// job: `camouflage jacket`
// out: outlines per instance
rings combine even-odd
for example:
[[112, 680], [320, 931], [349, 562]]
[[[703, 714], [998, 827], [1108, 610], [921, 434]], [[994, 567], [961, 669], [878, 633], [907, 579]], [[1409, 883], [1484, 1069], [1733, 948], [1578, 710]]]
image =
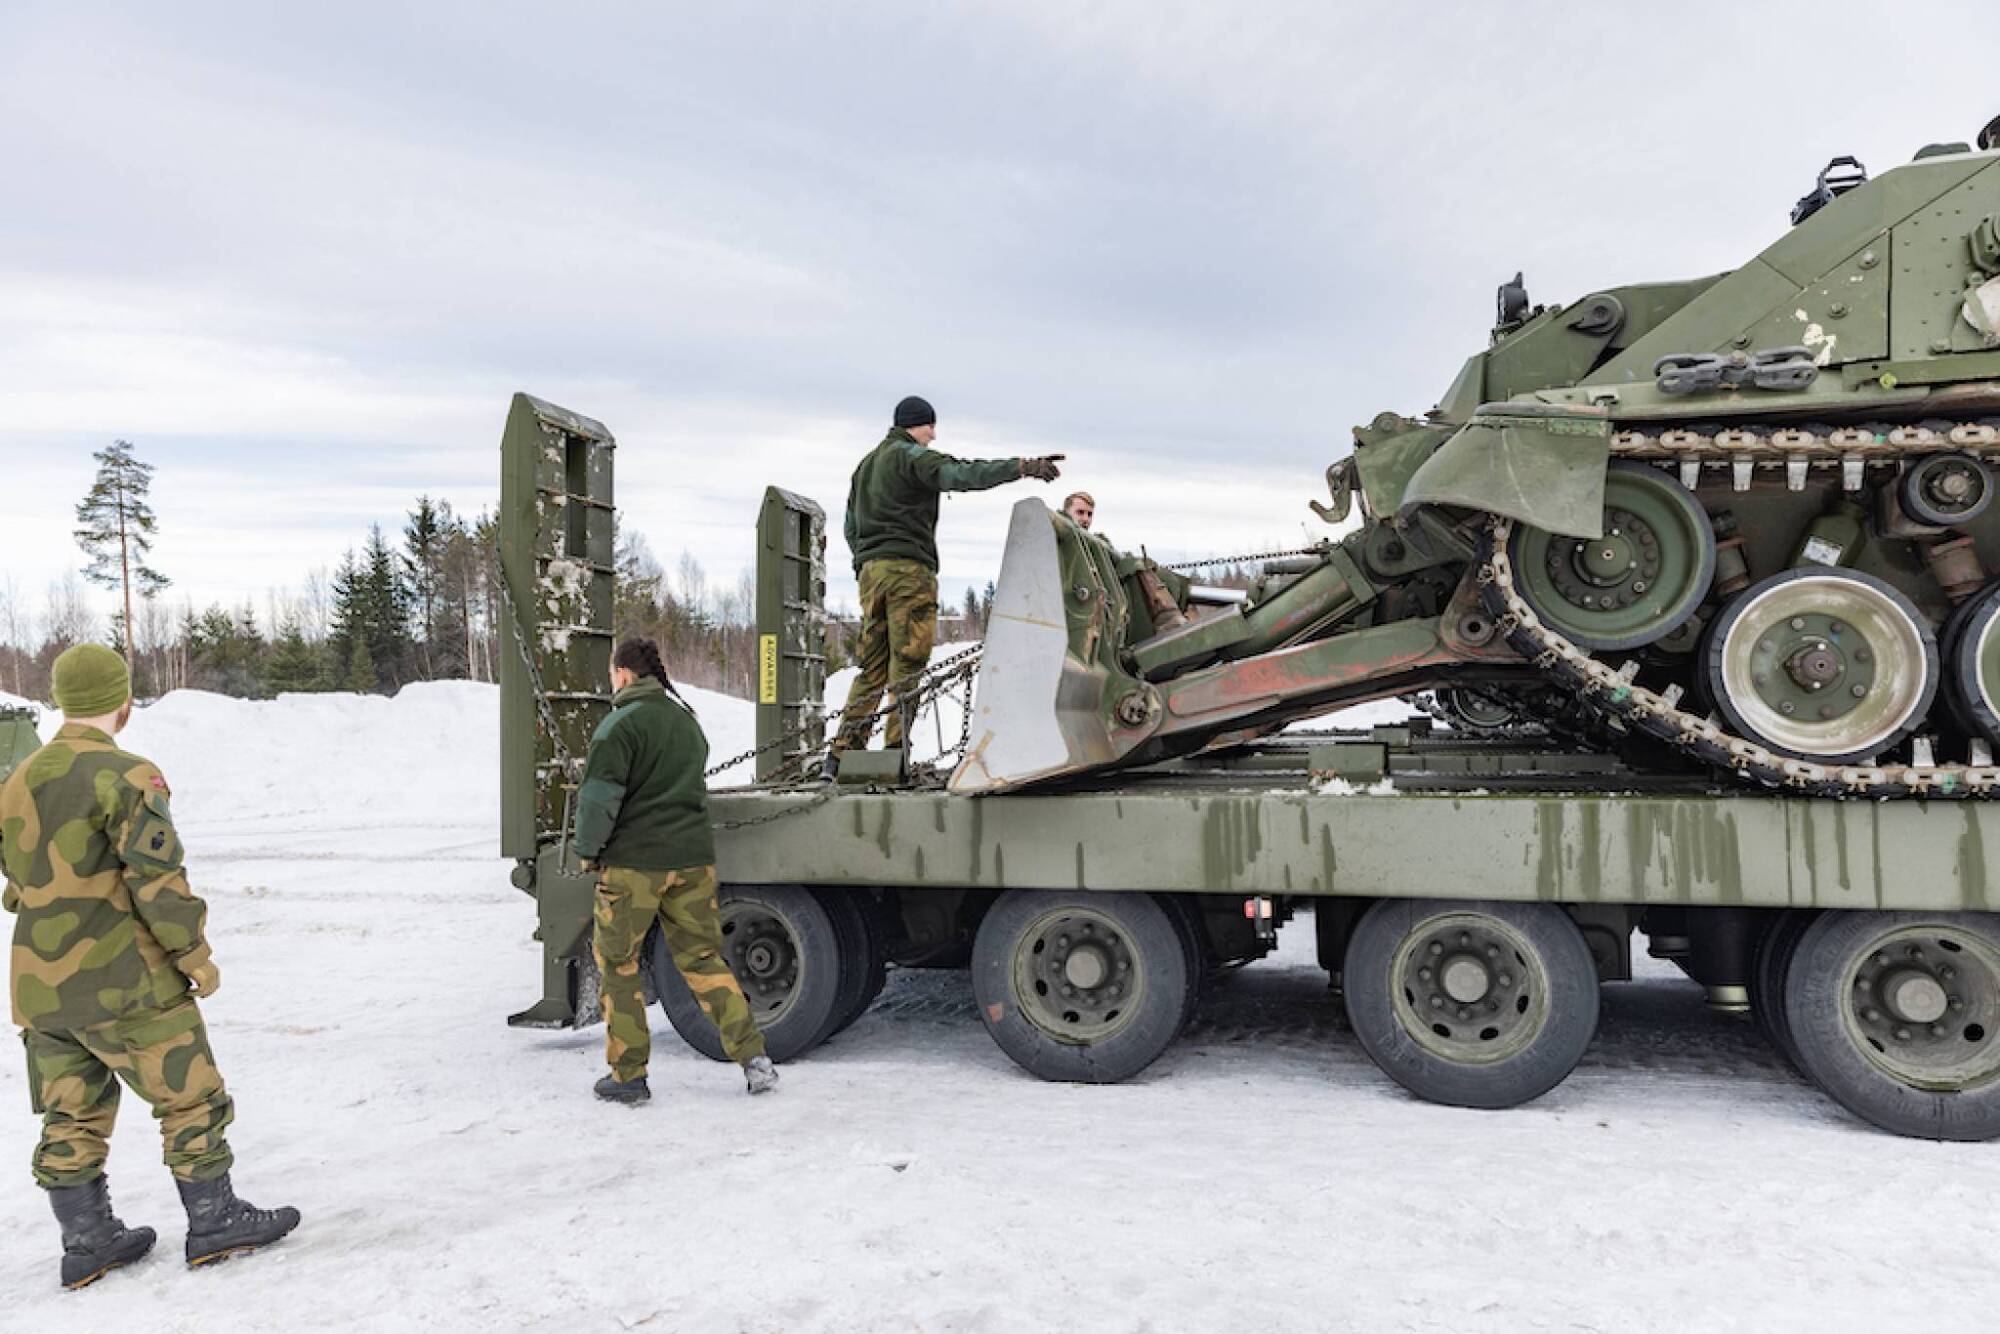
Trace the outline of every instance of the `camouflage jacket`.
[[12, 949], [13, 1022], [24, 1028], [61, 1032], [90, 1027], [142, 1010], [172, 1005], [189, 991], [183, 972], [208, 961], [204, 902], [191, 891], [182, 867], [182, 844], [171, 820], [168, 788], [157, 767], [118, 748], [104, 731], [67, 723], [52, 741], [29, 757], [0, 788], [0, 864], [5, 870], [4, 908], [18, 914]]

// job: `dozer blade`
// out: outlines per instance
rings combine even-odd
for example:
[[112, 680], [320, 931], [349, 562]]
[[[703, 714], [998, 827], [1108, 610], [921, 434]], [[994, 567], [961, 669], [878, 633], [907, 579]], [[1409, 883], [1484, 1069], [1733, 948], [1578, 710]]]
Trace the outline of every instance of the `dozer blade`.
[[[978, 672], [968, 750], [949, 783], [951, 792], [965, 794], [997, 791], [1071, 770], [1094, 767], [1111, 758], [1111, 746], [1093, 706], [1101, 693], [1097, 674], [1070, 656], [1063, 583], [1052, 513], [1037, 499], [1024, 499], [1014, 507]], [[1081, 705], [1065, 713], [1062, 702], [1067, 698]]]

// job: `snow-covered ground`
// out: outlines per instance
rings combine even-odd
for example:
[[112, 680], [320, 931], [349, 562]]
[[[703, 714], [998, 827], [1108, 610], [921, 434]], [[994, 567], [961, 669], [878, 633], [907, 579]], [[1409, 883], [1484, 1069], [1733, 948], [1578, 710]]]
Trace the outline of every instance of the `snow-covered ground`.
[[[253, 704], [179, 693], [140, 713], [126, 738], [168, 773], [225, 978], [208, 1009], [217, 1053], [239, 1103], [237, 1184], [255, 1202], [298, 1204], [306, 1224], [275, 1251], [194, 1274], [177, 1261], [182, 1220], [144, 1107], [127, 1097], [111, 1173], [123, 1217], [162, 1229], [155, 1257], [79, 1295], [55, 1290], [56, 1229], [25, 1169], [35, 1130], [17, 1057], [0, 1062], [0, 1327], [20, 1331], [487, 1330], [1726, 1331], [1991, 1328], [2000, 1293], [1991, 1251], [2000, 1169], [1993, 1147], [1902, 1142], [1860, 1127], [1789, 1074], [1744, 1025], [1709, 1016], [1697, 990], [1660, 966], [1607, 991], [1601, 1036], [1577, 1074], [1537, 1105], [1499, 1114], [1417, 1103], [1375, 1072], [1348, 1034], [1312, 958], [1310, 921], [1287, 926], [1276, 958], [1238, 973], [1204, 1000], [1189, 1035], [1139, 1080], [1105, 1088], [1042, 1084], [1019, 1071], [983, 1036], [960, 973], [896, 973], [879, 1004], [835, 1043], [789, 1067], [776, 1097], [748, 1100], [735, 1074], [682, 1048], [658, 1015], [653, 1105], [635, 1112], [593, 1102], [602, 1033], [512, 1031], [503, 1018], [539, 996], [532, 909], [495, 854], [495, 700], [490, 686], [416, 686], [392, 700], [324, 695]], [[748, 706], [696, 697], [719, 757], [749, 743]]]

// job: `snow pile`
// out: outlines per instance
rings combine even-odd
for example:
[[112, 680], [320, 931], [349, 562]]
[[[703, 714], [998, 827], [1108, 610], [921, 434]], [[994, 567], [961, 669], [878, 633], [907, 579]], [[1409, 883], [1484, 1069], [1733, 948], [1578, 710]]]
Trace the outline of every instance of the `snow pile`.
[[[36, 1132], [19, 1053], [0, 1055], [0, 1305], [10, 1330], [60, 1331], [578, 1331], [1175, 1330], [1724, 1331], [1876, 1328], [1907, 1319], [1913, 1298], [1943, 1328], [1988, 1329], [2000, 1290], [1991, 1262], [1992, 1146], [1902, 1142], [1862, 1128], [1792, 1076], [1749, 1026], [1705, 1013], [1699, 988], [1643, 958], [1640, 981], [1607, 987], [1600, 1036], [1572, 1079], [1535, 1105], [1497, 1114], [1426, 1105], [1402, 1093], [1360, 1053], [1316, 964], [1310, 918], [1285, 926], [1276, 956], [1216, 982], [1180, 1041], [1139, 1079], [1112, 1088], [1043, 1084], [1015, 1068], [983, 1034], [964, 973], [895, 971], [879, 1004], [834, 1043], [790, 1066], [775, 1098], [745, 1099], [737, 1075], [682, 1046], [654, 1010], [653, 1106], [637, 1111], [594, 1103], [603, 1032], [510, 1030], [503, 1019], [541, 995], [534, 908], [495, 853], [496, 689], [461, 684], [411, 687], [395, 697], [297, 696], [256, 704], [187, 692], [141, 711], [127, 739], [172, 779], [224, 984], [204, 1009], [236, 1106], [237, 1185], [252, 1201], [300, 1206], [305, 1226], [272, 1252], [195, 1273], [180, 1264], [181, 1213], [143, 1103], [124, 1099], [110, 1173], [122, 1217], [161, 1229], [153, 1257], [79, 1295], [56, 1289], [57, 1229], [25, 1169]], [[748, 741], [749, 704], [691, 691], [715, 742]]]

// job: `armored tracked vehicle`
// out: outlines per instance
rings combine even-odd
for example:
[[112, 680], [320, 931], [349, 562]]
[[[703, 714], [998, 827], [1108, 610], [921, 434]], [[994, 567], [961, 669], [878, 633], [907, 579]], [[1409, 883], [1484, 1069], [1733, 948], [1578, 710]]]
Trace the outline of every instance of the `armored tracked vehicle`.
[[34, 710], [11, 706], [0, 706], [0, 781], [4, 779], [40, 745], [36, 722], [37, 716]]
[[[1534, 308], [1518, 280], [1501, 287], [1499, 327], [1428, 416], [1379, 416], [1326, 471], [1328, 539], [1274, 559], [1248, 594], [1224, 594], [1106, 545], [1033, 500], [1015, 507], [984, 649], [937, 665], [899, 707], [965, 692], [965, 730], [944, 764], [925, 767], [901, 751], [848, 753], [833, 784], [807, 780], [825, 741], [824, 513], [812, 500], [772, 487], [758, 521], [759, 735], [755, 785], [714, 794], [727, 951], [779, 1061], [809, 1053], [865, 1011], [890, 967], [970, 966], [980, 1020], [1011, 1058], [1040, 1077], [1101, 1083], [1137, 1075], [1174, 1041], [1204, 985], [1269, 949], [1281, 924], [1306, 916], [1359, 1043], [1389, 1077], [1424, 1099], [1494, 1109], [1534, 1099], [1564, 1079], [1592, 1040], [1601, 983], [1630, 978], [1634, 935], [1701, 984], [1715, 1010], [1748, 1015], [1800, 1072], [1861, 1118], [1900, 1134], [1962, 1140], [2000, 1136], [2000, 917], [1984, 850], [1999, 845], [2000, 664], [2000, 517], [1990, 504], [2000, 416], [2000, 121], [1978, 145], [1941, 145], [1872, 180], [1850, 162], [1824, 172], [1777, 243], [1721, 277], [1603, 290], [1563, 308]], [[604, 711], [611, 624], [611, 435], [599, 424], [521, 395], [503, 441], [502, 562], [511, 635], [503, 687], [503, 849], [538, 906], [544, 996], [514, 1023], [567, 1026], [596, 1017], [588, 944], [591, 886], [567, 851], [568, 810], [589, 732]], [[1301, 721], [1387, 694], [1417, 698], [1433, 716], [1369, 732], [1300, 730]], [[650, 970], [667, 1015], [690, 1044], [719, 1059], [720, 1043], [665, 958]], [[1156, 580], [1192, 618], [1183, 626], [1149, 615], [1140, 580]]]
[[2000, 509], [1991, 505], [2000, 439], [2000, 129], [1989, 125], [1980, 146], [1940, 145], [1873, 180], [1849, 158], [1823, 171], [1784, 235], [1737, 270], [1709, 278], [1604, 289], [1567, 306], [1532, 307], [1519, 277], [1501, 287], [1492, 345], [1469, 360], [1434, 411], [1418, 420], [1385, 413], [1357, 432], [1353, 454], [1328, 468], [1330, 522], [1359, 510], [1359, 527], [1272, 567], [1248, 600], [1164, 634], [1132, 612], [1131, 573], [1086, 532], [1022, 509], [1009, 543], [971, 753], [951, 784], [960, 793], [999, 791], [1159, 760], [1380, 695], [1434, 689], [1465, 724], [1559, 723], [1650, 771], [1708, 765], [1751, 784], [1825, 795], [1983, 797], [2000, 794], [2000, 635]]

